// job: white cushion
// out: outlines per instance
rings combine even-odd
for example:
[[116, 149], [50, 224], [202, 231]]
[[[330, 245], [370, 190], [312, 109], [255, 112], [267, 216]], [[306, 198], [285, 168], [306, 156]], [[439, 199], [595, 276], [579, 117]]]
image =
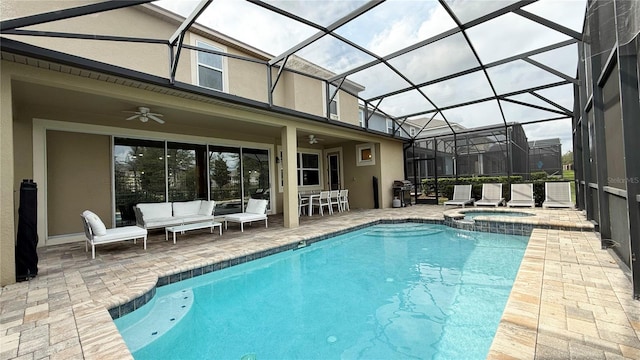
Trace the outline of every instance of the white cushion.
[[255, 214], [244, 212], [246, 213], [241, 213], [225, 215], [225, 221], [242, 223], [263, 220], [267, 219], [267, 215], [263, 214]]
[[127, 227], [114, 228], [109, 230], [108, 234], [106, 233], [103, 235], [94, 237], [94, 243], [105, 242], [110, 242], [116, 240], [121, 240], [137, 238], [142, 238], [147, 235], [147, 230], [143, 228], [136, 226], [125, 226]]
[[267, 200], [261, 200], [250, 198], [247, 204], [247, 206], [245, 211], [246, 213], [257, 214], [265, 214], [266, 210], [267, 202], [268, 204]]
[[99, 236], [106, 235], [107, 231], [106, 232], [106, 227], [99, 217], [94, 213], [86, 209], [82, 214], [88, 222], [94, 235]]
[[160, 218], [167, 218], [172, 216], [172, 208], [171, 203], [163, 202], [165, 203], [145, 203], [137, 204], [138, 208], [142, 214], [145, 222], [149, 219]]
[[201, 203], [200, 208], [198, 212], [199, 215], [212, 215], [215, 205], [215, 201], [208, 201], [203, 200]]
[[173, 216], [182, 216], [195, 215], [199, 213], [201, 204], [201, 200], [194, 200], [196, 201], [176, 202], [173, 203]]

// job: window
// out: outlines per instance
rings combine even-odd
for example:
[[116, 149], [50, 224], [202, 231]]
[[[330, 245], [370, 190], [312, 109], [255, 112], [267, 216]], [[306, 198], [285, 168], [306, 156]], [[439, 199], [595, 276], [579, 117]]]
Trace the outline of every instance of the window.
[[414, 137], [416, 133], [416, 129], [414, 127], [410, 127], [410, 136], [413, 137]]
[[319, 155], [310, 153], [299, 153], [298, 158], [298, 186], [307, 186], [320, 185]]
[[216, 207], [215, 214], [224, 214], [242, 212], [241, 203], [241, 190], [242, 192], [240, 177], [240, 148], [216, 146], [209, 146], [209, 184], [211, 199], [216, 201]]
[[[245, 207], [249, 198], [270, 200], [270, 185], [269, 162], [269, 155], [268, 150], [243, 148], [242, 151], [242, 166], [243, 180], [244, 198], [243, 196]], [[271, 208], [269, 204], [267, 208]]]
[[166, 157], [167, 163], [168, 175], [167, 179], [170, 202], [179, 201], [189, 201], [199, 199], [207, 200], [207, 182], [206, 145], [199, 145], [168, 142], [167, 145], [167, 153]]
[[[336, 93], [337, 88], [333, 85], [329, 84], [329, 100], [333, 96], [333, 97], [329, 105], [330, 117], [330, 118], [335, 120], [339, 119], [339, 93], [340, 92]], [[332, 95], [334, 95], [335, 92], [335, 96]]]
[[[306, 152], [298, 152], [296, 156], [297, 186], [321, 186], [320, 156], [320, 153]], [[284, 191], [284, 168], [281, 162], [279, 169], [279, 190], [280, 192]], [[278, 150], [280, 154], [280, 159], [282, 159], [282, 154], [281, 150]]]
[[270, 200], [269, 150], [171, 142], [121, 138], [114, 138], [114, 170], [116, 226], [136, 225], [133, 207], [136, 203], [186, 201], [201, 199], [216, 200], [216, 214], [242, 212], [249, 197]]
[[165, 164], [164, 160], [165, 148], [164, 142], [132, 139], [114, 138], [114, 172], [115, 194], [116, 226], [135, 225], [136, 221], [133, 206], [138, 203], [145, 202], [165, 202], [166, 185], [165, 180]]
[[386, 119], [386, 132], [389, 134], [393, 134], [394, 132], [394, 121], [391, 119]]
[[[223, 80], [223, 57], [220, 55], [199, 51], [197, 54], [197, 63], [198, 85], [204, 87], [215, 90], [223, 91], [224, 87]], [[205, 49], [222, 52], [224, 50], [200, 41], [196, 42], [197, 47]]]
[[360, 127], [365, 127], [364, 112], [361, 108], [359, 111], [359, 123]]
[[356, 145], [356, 162], [357, 166], [375, 165], [375, 148], [373, 144], [370, 143], [366, 144]]

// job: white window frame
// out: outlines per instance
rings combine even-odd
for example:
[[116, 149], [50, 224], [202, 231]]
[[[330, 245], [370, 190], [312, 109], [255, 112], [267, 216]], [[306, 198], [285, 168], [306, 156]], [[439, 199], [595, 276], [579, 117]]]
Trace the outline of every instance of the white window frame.
[[415, 136], [416, 132], [416, 128], [412, 127], [410, 127], [410, 135], [411, 137]]
[[[371, 143], [362, 144], [356, 145], [356, 166], [368, 166], [375, 165], [376, 161], [374, 160], [376, 159], [375, 144]], [[365, 158], [362, 153], [367, 153], [371, 156]]]
[[[194, 83], [198, 86], [215, 91], [228, 92], [228, 83], [227, 60], [226, 56], [221, 56], [222, 67], [218, 68], [205, 64], [199, 62], [199, 51], [193, 51], [194, 55], [193, 75]], [[201, 85], [199, 69], [200, 65], [221, 73], [222, 81], [222, 89], [211, 88]], [[195, 47], [211, 48], [214, 50], [222, 52], [227, 52], [226, 48], [220, 45], [202, 38], [196, 38], [194, 42]]]
[[[322, 150], [312, 149], [297, 149], [296, 156], [296, 162], [299, 162], [302, 166], [302, 154], [310, 154], [318, 156], [318, 174], [319, 183], [314, 185], [303, 185], [299, 183], [297, 185], [299, 190], [316, 190], [321, 189], [324, 182], [323, 171], [323, 163]], [[279, 179], [278, 180], [279, 192], [284, 192], [284, 173], [282, 148], [278, 145], [277, 150], [279, 155], [278, 172]], [[306, 168], [298, 167], [296, 163], [296, 178], [302, 180], [303, 177], [302, 170], [317, 170], [314, 168]]]
[[359, 126], [363, 128], [365, 127], [364, 111], [363, 109], [359, 109]]
[[393, 125], [394, 121], [391, 119], [386, 119], [386, 132], [389, 134], [393, 134], [394, 130], [393, 129]]
[[[336, 106], [336, 113], [330, 113], [329, 115], [330, 119], [335, 120], [339, 120], [340, 118], [340, 91], [338, 90], [333, 100], [335, 102]], [[327, 116], [326, 111], [327, 113], [327, 93], [326, 91], [327, 83], [323, 83], [323, 108], [324, 108], [323, 112], [325, 116]], [[329, 84], [329, 95], [330, 97], [332, 92], [336, 87], [333, 85]], [[329, 109], [331, 109], [331, 106], [329, 106]]]

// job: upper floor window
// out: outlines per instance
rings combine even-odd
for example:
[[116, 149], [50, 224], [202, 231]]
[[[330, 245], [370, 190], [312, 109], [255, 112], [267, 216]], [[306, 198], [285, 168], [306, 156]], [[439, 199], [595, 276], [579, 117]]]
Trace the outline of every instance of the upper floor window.
[[[220, 55], [199, 51], [197, 54], [197, 63], [198, 85], [204, 87], [215, 90], [223, 91], [224, 87], [223, 78], [223, 57]], [[224, 50], [200, 41], [196, 42], [197, 47], [205, 49], [223, 52]]]
[[386, 132], [389, 134], [393, 134], [394, 132], [394, 121], [391, 119], [386, 119]]
[[[329, 105], [329, 109], [330, 113], [329, 116], [330, 118], [335, 120], [339, 119], [339, 93], [340, 92], [336, 93], [337, 88], [333, 85], [329, 84], [329, 100], [333, 96], [333, 97]], [[332, 95], [334, 95], [335, 92], [335, 96]]]
[[416, 129], [414, 127], [410, 127], [410, 136], [413, 137], [414, 137], [416, 133]]
[[361, 108], [359, 111], [359, 126], [361, 127], [365, 127], [364, 112]]

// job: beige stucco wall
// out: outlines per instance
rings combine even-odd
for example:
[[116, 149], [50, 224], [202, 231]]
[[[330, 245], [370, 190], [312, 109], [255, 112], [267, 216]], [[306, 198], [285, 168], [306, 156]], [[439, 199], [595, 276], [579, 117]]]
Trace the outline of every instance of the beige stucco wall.
[[107, 226], [111, 228], [112, 220], [111, 193], [112, 184], [111, 167], [111, 144], [110, 137], [106, 135], [85, 134], [59, 131], [47, 131], [46, 137], [47, 159], [47, 192], [48, 236], [55, 236], [82, 232], [83, 228], [79, 216], [84, 210], [90, 210], [97, 214]]
[[382, 140], [379, 145], [379, 150], [378, 157], [382, 165], [380, 170], [381, 172], [380, 177], [381, 181], [380, 185], [381, 201], [381, 207], [386, 208], [392, 206], [393, 194], [393, 180], [404, 180], [404, 165], [403, 144], [397, 142], [386, 140]]
[[339, 113], [340, 117], [340, 121], [354, 125], [359, 125], [359, 109], [358, 102], [357, 98], [345, 92], [341, 91], [339, 93], [340, 98], [339, 99], [340, 112]]
[[[169, 69], [168, 46], [161, 44], [149, 44], [128, 42], [122, 42], [41, 37], [13, 36], [15, 40], [57, 51], [131, 69], [149, 74], [167, 77]], [[131, 7], [37, 25], [28, 28], [33, 30], [88, 34], [135, 37], [159, 39], [168, 39], [176, 29], [176, 25], [161, 20]], [[31, 14], [50, 11], [56, 5], [51, 1], [36, 1], [2, 0], [2, 19], [11, 18]], [[94, 3], [99, 1], [64, 1], [64, 8]], [[188, 62], [181, 68], [188, 71]]]

